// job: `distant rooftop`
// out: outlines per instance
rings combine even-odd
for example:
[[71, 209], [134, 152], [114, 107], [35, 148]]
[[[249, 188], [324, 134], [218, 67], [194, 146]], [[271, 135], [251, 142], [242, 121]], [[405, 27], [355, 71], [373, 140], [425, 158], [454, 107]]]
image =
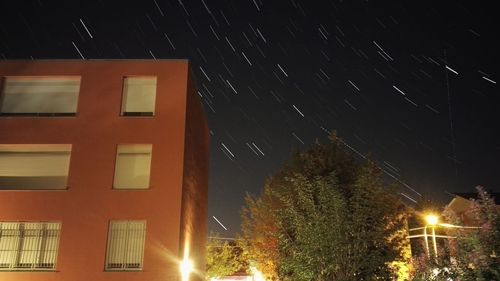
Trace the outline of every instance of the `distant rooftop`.
[[[454, 195], [462, 197], [466, 199], [478, 199], [478, 193], [476, 192], [469, 192], [465, 193], [453, 193]], [[488, 194], [492, 197], [493, 197], [496, 205], [500, 205], [500, 192], [491, 192], [487, 190]]]

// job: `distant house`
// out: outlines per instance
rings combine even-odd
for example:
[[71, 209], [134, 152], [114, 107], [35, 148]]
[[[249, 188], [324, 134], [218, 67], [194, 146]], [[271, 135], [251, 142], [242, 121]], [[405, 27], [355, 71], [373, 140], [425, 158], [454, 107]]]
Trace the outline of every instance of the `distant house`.
[[[455, 196], [446, 207], [446, 209], [452, 210], [463, 222], [465, 226], [474, 225], [474, 220], [466, 213], [471, 207], [472, 203], [472, 199], [477, 200], [478, 198], [478, 193], [476, 192], [474, 193], [454, 193]], [[500, 193], [494, 192], [489, 192], [490, 196], [494, 197], [495, 203], [499, 208]]]

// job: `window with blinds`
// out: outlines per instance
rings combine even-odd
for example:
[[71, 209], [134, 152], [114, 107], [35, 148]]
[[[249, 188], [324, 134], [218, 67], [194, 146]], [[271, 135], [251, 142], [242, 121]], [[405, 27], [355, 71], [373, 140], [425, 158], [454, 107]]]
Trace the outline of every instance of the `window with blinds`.
[[60, 232], [61, 228], [61, 223], [57, 222], [0, 222], [0, 271], [5, 271], [24, 270], [28, 271], [33, 270], [55, 270], [56, 266]]
[[76, 112], [80, 86], [80, 77], [61, 77], [43, 76], [37, 77], [5, 77], [4, 84], [0, 100], [0, 115], [26, 116], [74, 116]]
[[44, 189], [67, 189], [67, 180], [69, 169], [71, 146], [70, 144], [0, 144], [0, 190]]
[[124, 116], [153, 116], [155, 112], [156, 87], [157, 83], [157, 77], [125, 77], [124, 80], [122, 102], [122, 107], [121, 114]]
[[130, 145], [118, 145], [116, 160], [114, 182], [113, 187], [116, 189], [145, 189], [149, 188], [150, 176], [150, 169], [152, 145], [150, 144], [134, 144]]
[[146, 232], [146, 221], [110, 221], [109, 228], [106, 259], [105, 270], [141, 270], [143, 267], [144, 248]]

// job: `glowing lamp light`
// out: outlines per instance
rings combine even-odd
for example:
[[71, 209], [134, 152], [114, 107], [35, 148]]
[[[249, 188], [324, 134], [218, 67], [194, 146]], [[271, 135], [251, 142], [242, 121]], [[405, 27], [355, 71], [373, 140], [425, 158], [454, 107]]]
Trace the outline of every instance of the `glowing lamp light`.
[[425, 219], [427, 223], [427, 224], [432, 225], [436, 225], [438, 222], [438, 217], [436, 215], [430, 214], [426, 216]]
[[180, 268], [182, 279], [182, 281], [186, 281], [189, 280], [189, 276], [190, 274], [193, 270], [193, 263], [192, 261], [188, 259], [184, 259], [180, 264]]
[[265, 279], [262, 273], [262, 272], [259, 271], [256, 267], [252, 266], [251, 265], [250, 269], [253, 275], [253, 280], [256, 281], [265, 281]]

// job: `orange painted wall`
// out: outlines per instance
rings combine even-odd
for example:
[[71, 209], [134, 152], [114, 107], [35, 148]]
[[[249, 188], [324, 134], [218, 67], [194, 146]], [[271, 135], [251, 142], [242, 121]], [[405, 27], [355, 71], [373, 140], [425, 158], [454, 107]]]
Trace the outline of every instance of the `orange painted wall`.
[[[162, 60], [158, 61], [138, 60], [104, 61], [8, 61], [0, 63], [0, 76], [69, 75], [81, 75], [81, 85], [76, 117], [0, 117], [0, 144], [26, 143], [73, 144], [72, 149], [67, 190], [47, 191], [16, 191], [0, 190], [0, 221], [62, 221], [62, 228], [56, 272], [0, 272], [0, 280], [60, 281], [77, 280], [113, 281], [117, 280], [178, 280], [178, 265], [173, 260], [178, 259], [181, 248], [181, 203], [183, 186], [188, 76], [188, 60]], [[147, 219], [146, 244], [143, 270], [138, 272], [104, 272], [108, 222], [113, 219]], [[112, 190], [117, 145], [134, 143], [153, 144], [152, 153], [150, 190]], [[155, 117], [120, 117], [123, 77], [132, 75], [157, 76], [157, 89]], [[197, 114], [195, 123], [206, 124], [203, 115]], [[198, 170], [194, 176], [205, 179], [207, 171]], [[207, 130], [196, 136], [208, 140]], [[198, 210], [206, 220], [206, 208]], [[200, 161], [208, 161], [208, 157], [201, 157]], [[201, 251], [200, 247], [191, 251]], [[206, 224], [199, 226], [206, 229]]]

